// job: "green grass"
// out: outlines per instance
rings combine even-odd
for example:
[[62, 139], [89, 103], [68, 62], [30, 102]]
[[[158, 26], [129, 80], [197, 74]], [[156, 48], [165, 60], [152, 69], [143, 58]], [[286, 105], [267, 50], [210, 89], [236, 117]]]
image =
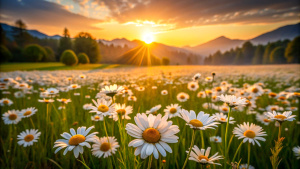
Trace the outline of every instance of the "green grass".
[[[108, 135], [115, 136], [120, 145], [116, 154], [108, 158], [96, 158], [88, 147], [84, 147], [83, 156], [87, 165], [91, 168], [125, 169], [146, 168], [150, 158], [142, 159], [133, 155], [134, 148], [128, 147], [128, 143], [135, 138], [128, 135], [120, 123], [114, 121], [106, 116], [104, 121], [95, 122], [90, 119], [93, 114], [83, 110], [82, 106], [87, 103], [91, 103], [99, 91], [99, 84], [107, 80], [113, 84], [124, 85], [129, 87], [137, 98], [136, 102], [128, 101], [128, 97], [116, 96], [114, 102], [133, 106], [133, 113], [129, 115], [131, 119], [124, 122], [135, 124], [134, 117], [137, 113], [142, 113], [161, 103], [162, 108], [157, 113], [165, 114], [163, 110], [169, 105], [177, 103], [187, 110], [193, 110], [197, 113], [203, 111], [211, 115], [219, 111], [212, 109], [206, 109], [201, 105], [208, 102], [212, 103], [210, 98], [198, 98], [197, 93], [206, 89], [211, 89], [211, 84], [204, 81], [205, 76], [200, 78], [198, 91], [191, 91], [187, 89], [187, 83], [191, 81], [192, 71], [199, 70], [199, 67], [186, 67], [173, 68], [169, 67], [143, 68], [137, 70], [141, 74], [125, 72], [121, 72], [117, 69], [109, 75], [105, 74], [91, 76], [87, 75], [88, 79], [76, 82], [83, 87], [67, 92], [61, 92], [56, 98], [67, 98], [73, 101], [67, 104], [65, 110], [59, 110], [60, 103], [56, 101], [48, 105], [49, 107], [48, 118], [46, 104], [38, 102], [40, 98], [39, 93], [26, 94], [25, 98], [16, 98], [12, 93], [20, 91], [11, 87], [7, 90], [11, 92], [10, 96], [1, 94], [1, 98], [7, 97], [15, 103], [8, 107], [1, 107], [1, 114], [13, 109], [21, 110], [30, 107], [34, 107], [38, 109], [37, 113], [29, 118], [25, 118], [15, 125], [5, 125], [1, 118], [0, 123], [0, 168], [59, 168], [58, 165], [65, 169], [85, 168], [74, 156], [72, 151], [63, 156], [64, 149], [55, 154], [54, 143], [57, 139], [63, 139], [60, 135], [64, 132], [70, 132], [70, 128], [76, 129], [82, 126], [90, 127], [94, 124], [95, 128], [91, 132], [99, 132], [98, 137], [105, 137], [104, 122], [106, 123]], [[274, 146], [274, 140], [277, 139], [278, 128], [273, 126], [275, 122], [265, 125], [256, 120], [255, 114], [247, 114], [248, 108], [230, 113], [236, 123], [229, 126], [229, 140], [233, 136], [232, 131], [234, 127], [245, 122], [253, 123], [262, 127], [267, 134], [265, 142], [261, 141], [261, 148], [257, 145], [251, 147], [251, 156], [250, 164], [258, 169], [272, 169], [270, 160], [271, 150]], [[278, 78], [278, 74], [272, 74], [269, 66], [264, 76], [251, 75], [247, 76], [224, 76], [218, 75], [223, 71], [233, 72], [233, 68], [227, 70], [223, 67], [211, 67], [217, 73], [215, 86], [219, 86], [224, 79], [237, 88], [242, 88], [244, 83], [253, 84], [259, 82], [264, 82], [266, 88], [278, 93], [292, 86], [299, 87], [300, 81], [289, 77], [284, 80]], [[169, 144], [173, 152], [152, 161], [152, 169], [171, 168], [181, 169], [187, 156], [186, 151], [190, 146], [192, 135], [192, 131], [181, 118], [177, 117], [168, 120], [179, 126], [180, 132], [176, 134], [179, 138], [178, 143]], [[283, 143], [284, 148], [279, 155], [282, 160], [278, 168], [291, 169], [298, 169], [300, 165], [293, 153], [292, 148], [299, 145], [300, 132], [298, 123], [299, 117], [295, 118], [298, 119], [291, 122], [284, 122], [282, 128], [282, 137], [286, 137]], [[215, 130], [211, 129], [203, 130], [204, 148], [212, 147], [210, 157], [217, 152], [222, 155], [224, 148], [224, 138], [221, 144], [212, 143], [209, 139], [210, 136], [224, 136], [226, 124], [220, 124]], [[24, 130], [33, 128], [38, 129], [41, 133], [40, 139], [30, 147], [23, 147], [17, 144], [17, 135]], [[264, 113], [258, 108], [265, 108], [278, 102], [276, 99], [269, 98], [267, 94], [263, 94], [261, 97], [257, 98], [255, 112]], [[232, 159], [241, 141], [234, 136], [230, 145], [228, 163]], [[236, 161], [241, 160], [241, 164], [247, 163], [247, 144], [242, 144], [240, 151], [237, 155]], [[41, 88], [59, 87], [54, 83], [49, 83], [49, 79], [34, 77], [38, 83], [45, 79], [46, 86], [40, 86], [36, 83], [32, 84], [35, 91]], [[180, 102], [175, 98], [179, 92], [186, 92], [191, 97], [187, 102]], [[196, 131], [194, 144], [200, 148], [203, 144], [200, 131]], [[200, 164], [193, 161], [188, 161], [186, 169], [201, 168]], [[68, 86], [65, 80], [68, 75], [57, 76], [60, 82]], [[136, 91], [132, 84], [145, 87], [145, 91]], [[299, 103], [294, 99], [290, 98], [291, 107], [298, 107]], [[161, 90], [167, 90], [169, 95], [161, 96]], [[216, 165], [210, 165], [211, 169], [224, 168]], [[202, 71], [211, 71], [209, 67], [202, 67]], [[223, 104], [221, 101], [214, 103], [219, 106]], [[171, 79], [173, 84], [164, 84]], [[288, 106], [279, 103], [285, 110]], [[10, 72], [15, 77], [19, 75], [14, 72]], [[299, 116], [299, 110], [292, 113]], [[224, 165], [224, 159], [217, 162]], [[187, 69], [187, 73], [177, 73]], [[85, 98], [86, 95], [90, 95], [91, 99]], [[262, 67], [258, 67], [261, 73], [263, 71]], [[74, 93], [80, 93], [80, 96], [75, 96]], [[280, 70], [281, 75], [287, 73]], [[152, 89], [152, 86], [157, 86], [157, 89]], [[167, 160], [163, 165], [162, 160]], [[247, 71], [255, 69], [251, 67]], [[297, 66], [293, 72], [297, 72]], [[27, 74], [21, 74], [23, 78]], [[283, 65], [281, 70], [286, 69]], [[97, 89], [92, 91], [91, 87]], [[27, 65], [27, 70], [31, 66]], [[152, 76], [144, 75], [148, 73]], [[103, 66], [99, 65], [94, 68]]]
[[125, 65], [113, 64], [87, 64], [72, 66], [67, 66], [61, 63], [57, 62], [49, 62], [47, 63], [8, 63], [0, 64], [0, 71], [4, 72], [15, 71], [19, 70], [22, 71], [41, 70], [84, 70], [103, 69], [108, 69], [120, 67], [122, 67]]

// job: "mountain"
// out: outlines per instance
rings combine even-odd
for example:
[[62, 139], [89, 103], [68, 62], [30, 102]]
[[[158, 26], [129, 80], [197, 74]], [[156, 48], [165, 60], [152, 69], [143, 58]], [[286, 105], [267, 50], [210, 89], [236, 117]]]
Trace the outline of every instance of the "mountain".
[[260, 35], [250, 40], [253, 44], [266, 44], [269, 42], [273, 42], [275, 41], [288, 39], [291, 40], [295, 38], [295, 37], [300, 35], [300, 23], [297, 24], [284, 26], [274, 30]]
[[[40, 32], [36, 30], [27, 30], [27, 31], [31, 36], [41, 39], [49, 38], [52, 39], [58, 39], [62, 37], [60, 35], [56, 35], [50, 36], [41, 32]], [[0, 23], [0, 25], [5, 32], [7, 37], [10, 39], [13, 39], [13, 29], [16, 28], [16, 27], [8, 25], [4, 23]]]
[[130, 48], [132, 48], [136, 47], [140, 45], [140, 42], [136, 40], [132, 41], [130, 41], [125, 38], [117, 39], [119, 38], [115, 39], [114, 39], [110, 41], [108, 40], [100, 39], [100, 41], [104, 44], [108, 46], [111, 45], [123, 47], [126, 45]]
[[296, 24], [283, 26], [269, 32], [267, 32], [256, 37], [251, 39], [245, 40], [235, 39], [231, 39], [224, 36], [221, 36], [217, 38], [202, 44], [192, 47], [185, 47], [185, 48], [203, 56], [207, 56], [214, 53], [219, 50], [223, 52], [232, 48], [235, 48], [242, 45], [244, 42], [249, 41], [256, 45], [259, 44], [266, 44], [269, 42], [274, 42], [280, 40], [290, 39], [291, 40], [298, 36], [300, 36], [300, 23]]
[[224, 36], [221, 36], [217, 38], [207, 42], [200, 45], [199, 45], [192, 47], [190, 47], [186, 48], [193, 51], [196, 53], [206, 56], [215, 52], [218, 50], [219, 50], [222, 52], [223, 52], [232, 48], [238, 46], [242, 45], [244, 42], [244, 40], [235, 39], [231, 39]]

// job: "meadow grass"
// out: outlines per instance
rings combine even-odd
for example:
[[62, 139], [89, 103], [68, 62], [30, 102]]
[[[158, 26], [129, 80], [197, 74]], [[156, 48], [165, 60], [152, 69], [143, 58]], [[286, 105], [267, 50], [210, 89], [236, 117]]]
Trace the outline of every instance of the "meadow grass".
[[[98, 137], [106, 136], [104, 129], [104, 122], [107, 127], [108, 136], [115, 136], [120, 145], [116, 154], [107, 158], [97, 158], [91, 154], [91, 150], [85, 147], [83, 157], [86, 165], [91, 168], [118, 168], [122, 169], [147, 168], [149, 164], [150, 158], [143, 159], [133, 154], [134, 148], [128, 147], [128, 143], [134, 139], [126, 133], [122, 123], [135, 123], [133, 119], [136, 114], [145, 112], [160, 103], [162, 107], [157, 113], [164, 114], [163, 109], [170, 104], [178, 103], [185, 110], [203, 111], [211, 115], [220, 111], [209, 108], [205, 109], [202, 105], [206, 103], [212, 104], [211, 97], [201, 98], [197, 97], [197, 93], [206, 89], [210, 89], [214, 86], [219, 86], [221, 81], [226, 81], [236, 88], [242, 88], [245, 83], [252, 84], [259, 82], [264, 83], [264, 88], [278, 93], [293, 86], [299, 89], [298, 64], [287, 68], [283, 66], [255, 67], [229, 67], [225, 68], [219, 67], [163, 67], [132, 69], [119, 68], [105, 72], [98, 72], [90, 75], [86, 71], [80, 72], [88, 75], [85, 80], [75, 79], [81, 73], [75, 72], [64, 72], [59, 75], [58, 71], [48, 78], [57, 78], [57, 84], [39, 77], [50, 72], [28, 73], [11, 72], [2, 74], [2, 77], [22, 77], [22, 79], [30, 78], [34, 79], [33, 89], [56, 87], [61, 84], [70, 85], [63, 80], [71, 75], [75, 78], [73, 83], [81, 84], [81, 88], [67, 92], [61, 92], [54, 98], [67, 98], [73, 100], [66, 105], [66, 109], [58, 110], [62, 103], [56, 102], [47, 104], [38, 102], [40, 98], [39, 93], [26, 94], [26, 97], [20, 98], [13, 97], [13, 93], [20, 90], [9, 87], [10, 95], [1, 94], [1, 98], [7, 97], [13, 101], [13, 105], [1, 107], [1, 114], [13, 109], [19, 110], [30, 107], [34, 107], [38, 109], [37, 113], [31, 117], [22, 119], [18, 124], [5, 125], [2, 119], [0, 123], [1, 142], [0, 153], [1, 168], [86, 168], [83, 164], [75, 158], [72, 151], [63, 156], [62, 150], [55, 154], [53, 148], [55, 140], [63, 138], [59, 135], [68, 131], [72, 128], [76, 129], [81, 126], [96, 126], [93, 130], [99, 132]], [[131, 120], [116, 122], [107, 117], [102, 121], [95, 122], [90, 119], [93, 114], [83, 108], [84, 104], [91, 103], [100, 89], [99, 84], [107, 80], [112, 84], [125, 85], [129, 87], [137, 98], [137, 102], [131, 101], [121, 95], [115, 95], [115, 103], [122, 103], [133, 106], [133, 112], [130, 116]], [[228, 126], [229, 135], [228, 139], [230, 143], [227, 161], [230, 162], [241, 142], [232, 133], [233, 127], [244, 122], [254, 123], [263, 127], [267, 134], [265, 142], [260, 141], [262, 147], [251, 145], [251, 165], [259, 169], [265, 169], [272, 168], [270, 160], [271, 150], [275, 145], [275, 140], [277, 140], [278, 128], [274, 126], [275, 121], [266, 126], [256, 120], [256, 114], [247, 114], [249, 108], [245, 108], [241, 111], [233, 111], [231, 115], [237, 123]], [[160, 156], [158, 160], [152, 159], [151, 168], [182, 168], [185, 161], [192, 137], [192, 130], [180, 117], [169, 118], [174, 124], [179, 126], [180, 131], [177, 135], [179, 138], [178, 143], [170, 144], [173, 153], [167, 153], [166, 157]], [[299, 110], [292, 113], [297, 115], [296, 120], [283, 123], [281, 136], [285, 138], [283, 142], [283, 148], [280, 154], [281, 162], [278, 168], [293, 169], [300, 168], [300, 165], [292, 151], [293, 147], [299, 145], [300, 132], [299, 127]], [[223, 156], [224, 140], [220, 143], [211, 143], [209, 137], [218, 135], [224, 139], [226, 123], [222, 123], [215, 129], [203, 130], [203, 143], [200, 130], [195, 130], [195, 140], [194, 145], [205, 148], [212, 147], [211, 155], [217, 152]], [[38, 141], [29, 147], [23, 147], [17, 144], [17, 135], [26, 129], [36, 128], [42, 133]], [[265, 108], [278, 102], [276, 99], [269, 98], [267, 94], [263, 94], [256, 101], [257, 108], [254, 109], [257, 113], [263, 113], [258, 108]], [[187, 90], [187, 84], [191, 79], [195, 72], [200, 72], [202, 76], [199, 82], [199, 89], [195, 91]], [[247, 163], [248, 144], [244, 143], [237, 155], [235, 161], [243, 163]], [[175, 98], [179, 92], [185, 92], [191, 97], [187, 102], [180, 102]], [[214, 84], [205, 82], [204, 78], [213, 71], [217, 73]], [[201, 164], [189, 160], [185, 168], [202, 168]], [[298, 107], [300, 103], [296, 100], [290, 100], [290, 107]], [[136, 91], [132, 84], [145, 87], [144, 91]], [[20, 64], [25, 71], [31, 69], [29, 64]], [[48, 64], [37, 64], [36, 69], [43, 69]], [[161, 95], [161, 90], [168, 90], [168, 95]], [[210, 168], [225, 168], [215, 165], [210, 165]], [[289, 107], [280, 103], [278, 104], [285, 109]], [[222, 101], [217, 101], [215, 105], [222, 105]], [[5, 70], [9, 70], [9, 65], [2, 65], [6, 66]], [[49, 119], [47, 119], [47, 105], [48, 107]], [[224, 160], [217, 161], [224, 165]], [[157, 86], [157, 89], [152, 89], [152, 86]], [[76, 97], [74, 93], [81, 93]], [[87, 94], [91, 98], [84, 98]], [[41, 85], [41, 81], [46, 82]], [[166, 160], [165, 164], [161, 160]], [[96, 67], [101, 65], [92, 65]]]

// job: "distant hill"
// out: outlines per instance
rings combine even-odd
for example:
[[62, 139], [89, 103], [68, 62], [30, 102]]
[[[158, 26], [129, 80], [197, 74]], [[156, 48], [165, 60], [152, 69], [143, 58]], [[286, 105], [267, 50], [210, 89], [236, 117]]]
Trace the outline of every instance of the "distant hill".
[[262, 34], [254, 38], [246, 40], [235, 39], [231, 39], [224, 36], [221, 36], [217, 38], [202, 44], [192, 47], [186, 47], [186, 49], [190, 50], [203, 56], [207, 56], [214, 53], [219, 50], [222, 52], [226, 51], [232, 48], [235, 48], [242, 45], [245, 41], [251, 41], [254, 45], [261, 44], [266, 44], [269, 42], [274, 42], [280, 40], [289, 39], [291, 40], [298, 36], [300, 36], [300, 23], [297, 24], [284, 26], [276, 29], [272, 31]]
[[[62, 37], [60, 35], [56, 35], [50, 36], [39, 31], [35, 30], [27, 30], [28, 33], [34, 37], [41, 39], [49, 38], [52, 39], [58, 39]], [[0, 23], [0, 25], [5, 32], [7, 37], [10, 39], [13, 39], [13, 29], [17, 27], [12, 26], [2, 23]]]

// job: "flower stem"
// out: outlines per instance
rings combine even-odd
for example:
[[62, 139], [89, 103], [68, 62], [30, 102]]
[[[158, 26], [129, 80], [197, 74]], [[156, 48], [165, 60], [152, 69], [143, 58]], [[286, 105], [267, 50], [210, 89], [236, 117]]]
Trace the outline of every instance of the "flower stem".
[[203, 131], [201, 130], [200, 129], [201, 139], [202, 145], [202, 149], [206, 148], [205, 147], [204, 139], [203, 135]]
[[195, 129], [193, 129], [192, 139], [188, 154], [183, 166], [182, 169], [184, 169], [186, 165], [190, 154], [192, 149], [193, 143], [194, 145], [195, 135]]
[[152, 160], [152, 156], [153, 156], [152, 154], [149, 158], [148, 166], [147, 169], [150, 169], [151, 168]]
[[250, 161], [250, 153], [251, 145], [252, 144], [248, 143], [248, 158], [247, 165], [247, 169], [249, 169]]
[[279, 122], [279, 126], [278, 139], [279, 140], [281, 136], [281, 122]]
[[226, 127], [225, 136], [225, 143], [224, 158], [224, 169], [226, 169], [226, 164], [227, 156], [226, 152], [227, 154], [227, 140], [228, 134], [229, 122], [230, 116], [231, 108], [229, 105], [229, 110], [228, 114]]
[[234, 161], [242, 145], [243, 141], [242, 141], [239, 146], [235, 153], [233, 158], [232, 160], [233, 164], [235, 161]]

